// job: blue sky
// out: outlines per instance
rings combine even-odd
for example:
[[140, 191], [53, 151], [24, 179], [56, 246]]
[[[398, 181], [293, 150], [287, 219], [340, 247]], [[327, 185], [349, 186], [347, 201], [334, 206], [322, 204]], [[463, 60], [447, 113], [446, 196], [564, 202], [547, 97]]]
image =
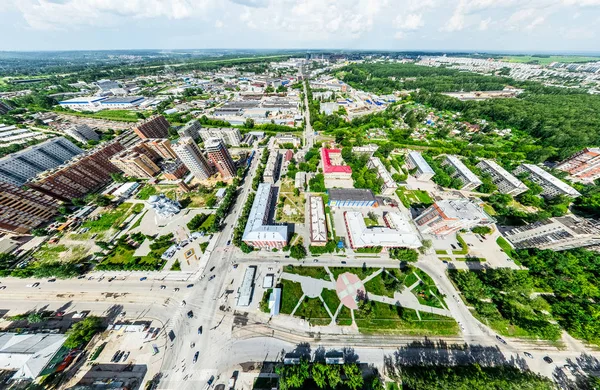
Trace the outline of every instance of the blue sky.
[[546, 51], [570, 52], [583, 51], [600, 52], [600, 0], [293, 0], [0, 0], [0, 50], [153, 49], [214, 48], [317, 48], [409, 50], [481, 50], [539, 52]]

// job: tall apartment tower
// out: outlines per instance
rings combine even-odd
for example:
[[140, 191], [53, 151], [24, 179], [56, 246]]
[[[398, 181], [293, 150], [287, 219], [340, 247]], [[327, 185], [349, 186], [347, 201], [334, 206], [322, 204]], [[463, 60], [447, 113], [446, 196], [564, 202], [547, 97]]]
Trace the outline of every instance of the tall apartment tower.
[[209, 162], [197, 145], [191, 137], [181, 137], [177, 143], [173, 145], [173, 150], [179, 158], [195, 177], [202, 180], [206, 179], [213, 174], [213, 170]]
[[200, 131], [202, 127], [199, 121], [195, 120], [191, 120], [185, 125], [180, 129], [179, 128], [178, 132], [181, 137], [191, 137], [194, 141], [198, 141], [200, 137]]
[[170, 125], [168, 121], [161, 115], [157, 115], [150, 118], [141, 123], [136, 125], [133, 130], [141, 139], [156, 138], [168, 138], [168, 132]]
[[48, 222], [51, 218], [57, 214], [58, 203], [52, 199], [36, 191], [30, 190], [24, 190], [16, 186], [6, 183], [0, 183], [0, 231], [6, 231], [19, 234], [25, 234], [44, 223]]
[[125, 151], [111, 158], [110, 162], [130, 177], [141, 178], [151, 178], [160, 173], [160, 169], [146, 154], [129, 151]]
[[112, 156], [124, 150], [123, 146], [118, 141], [104, 144], [89, 152], [72, 160], [67, 164], [57, 168], [38, 175], [35, 179], [27, 184], [36, 190], [56, 199], [64, 201], [70, 201], [75, 198], [80, 198], [91, 192], [96, 191], [112, 181], [111, 174], [119, 172], [119, 169], [109, 161]]
[[210, 138], [205, 143], [205, 149], [208, 155], [208, 158], [212, 161], [224, 180], [234, 177], [236, 174], [235, 164], [223, 141], [218, 138]]
[[563, 171], [567, 172], [571, 178], [585, 182], [591, 182], [600, 177], [600, 148], [585, 148], [557, 165], [556, 168]]
[[15, 153], [9, 155], [0, 159], [0, 182], [6, 182], [17, 186], [21, 186], [41, 172], [58, 167], [84, 151], [64, 137], [57, 137]]

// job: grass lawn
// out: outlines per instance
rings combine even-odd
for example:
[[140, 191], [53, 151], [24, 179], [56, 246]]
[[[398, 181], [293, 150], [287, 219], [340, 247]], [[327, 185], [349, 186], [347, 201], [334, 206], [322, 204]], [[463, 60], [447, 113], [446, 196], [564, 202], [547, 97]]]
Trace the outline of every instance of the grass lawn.
[[452, 261], [452, 259], [448, 257], [439, 257], [438, 259], [441, 261]]
[[211, 213], [201, 225], [199, 230], [201, 231], [205, 231], [209, 229], [214, 223], [216, 219], [216, 215]]
[[141, 223], [148, 210], [146, 210], [136, 221], [129, 230], [130, 231], [140, 226]]
[[367, 227], [377, 226], [381, 226], [378, 221], [379, 220], [368, 218], [369, 217], [364, 217], [364, 221]]
[[305, 298], [295, 313], [294, 316], [303, 318], [313, 325], [327, 325], [331, 322], [331, 318], [327, 312], [323, 304], [319, 298], [309, 298], [305, 297]]
[[333, 274], [335, 281], [343, 273], [348, 272], [356, 275], [362, 280], [380, 268], [375, 268], [343, 267], [329, 267], [330, 272]]
[[148, 200], [151, 195], [154, 195], [158, 193], [157, 189], [153, 186], [152, 185], [146, 184], [137, 194], [136, 198], [142, 200]]
[[515, 252], [507, 240], [500, 236], [499, 236], [496, 241], [497, 244], [504, 252], [510, 258], [518, 265], [520, 265], [520, 263], [516, 258]]
[[489, 215], [492, 216], [496, 215], [496, 213], [492, 206], [486, 203], [483, 206], [484, 211]]
[[299, 283], [283, 279], [281, 280], [282, 294], [282, 300], [281, 305], [280, 312], [284, 314], [291, 314], [303, 294], [300, 282]]
[[321, 296], [329, 309], [332, 315], [335, 314], [336, 311], [341, 302], [340, 301], [335, 290], [326, 289], [322, 289]]
[[440, 255], [444, 255], [448, 254], [448, 251], [446, 250], [435, 250], [435, 253]]
[[411, 292], [416, 296], [418, 300], [421, 304], [438, 308], [445, 308], [438, 298], [433, 294], [429, 286], [425, 285], [421, 283], [414, 288]]
[[509, 320], [502, 318], [489, 319], [480, 315], [474, 310], [470, 310], [474, 317], [484, 324], [488, 325], [491, 328], [496, 332], [502, 336], [512, 337], [529, 338], [536, 339], [537, 337], [531, 334], [524, 329], [518, 326], [511, 324]]
[[501, 58], [502, 60], [510, 62], [527, 63], [534, 63], [543, 65], [547, 65], [553, 62], [574, 63], [581, 63], [586, 62], [599, 61], [600, 57], [574, 56], [552, 56], [554, 55], [544, 56], [512, 55]]
[[406, 276], [404, 282], [407, 287], [413, 286], [412, 285], [418, 281], [418, 278], [413, 271]]
[[336, 324], [342, 326], [348, 326], [352, 325], [352, 321], [351, 310], [345, 306], [343, 306], [340, 310], [337, 317], [336, 318]]
[[284, 272], [310, 277], [317, 279], [320, 279], [330, 281], [330, 277], [326, 270], [322, 267], [310, 267], [300, 266], [286, 265], [284, 268]]
[[430, 196], [426, 191], [420, 190], [409, 190], [405, 188], [401, 187], [396, 192], [403, 205], [408, 208], [413, 205], [428, 206], [434, 203]]
[[113, 210], [105, 209], [105, 212], [100, 214], [102, 215], [96, 220], [88, 220], [82, 226], [90, 229], [89, 232], [94, 233], [100, 233], [112, 228], [116, 228], [127, 219], [130, 213], [130, 209], [132, 208], [132, 203], [123, 203]]
[[57, 260], [68, 262], [81, 259], [87, 255], [87, 250], [85, 246], [66, 246], [61, 244], [57, 245], [51, 245], [45, 244], [33, 254], [33, 257], [39, 261], [44, 262], [53, 262]]
[[466, 243], [462, 237], [461, 238], [460, 234], [456, 234], [456, 238], [458, 242], [458, 243], [461, 247], [461, 249], [459, 250], [452, 250], [452, 253], [455, 255], [466, 255], [468, 252], [468, 247]]
[[282, 185], [279, 193], [278, 206], [283, 200], [283, 207], [277, 207], [276, 214], [276, 219], [278, 222], [297, 223], [305, 223], [305, 196], [302, 192], [297, 196], [294, 195], [293, 190], [293, 183], [291, 186], [291, 190], [287, 191], [290, 185], [286, 183], [285, 185]]
[[124, 246], [118, 246], [101, 262], [108, 264], [124, 264], [133, 261], [133, 255], [135, 251], [134, 249], [130, 249]]
[[388, 297], [393, 298], [395, 291], [403, 285], [404, 278], [400, 277], [398, 281], [393, 277], [385, 272], [380, 273], [380, 274], [364, 284], [365, 290], [369, 293], [376, 295]]
[[355, 319], [361, 333], [374, 334], [393, 334], [437, 336], [448, 336], [458, 334], [458, 327], [456, 322], [452, 318], [432, 315], [428, 315], [426, 320], [419, 320], [419, 318], [414, 310], [386, 304], [378, 302], [370, 301], [360, 309], [354, 311]]

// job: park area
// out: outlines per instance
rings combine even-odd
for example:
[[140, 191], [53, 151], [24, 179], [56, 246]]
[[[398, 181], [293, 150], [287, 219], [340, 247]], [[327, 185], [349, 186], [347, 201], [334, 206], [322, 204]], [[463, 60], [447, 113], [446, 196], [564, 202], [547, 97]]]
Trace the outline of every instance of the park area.
[[[284, 269], [279, 285], [282, 289], [281, 313], [289, 315], [305, 320], [312, 326], [353, 326], [361, 333], [442, 336], [453, 335], [458, 332], [457, 325], [447, 308], [442, 295], [429, 275], [415, 267], [392, 268], [308, 267], [287, 265]], [[266, 311], [266, 302], [269, 294], [265, 294], [261, 308]]]
[[281, 181], [279, 193], [279, 199], [277, 204], [276, 219], [277, 222], [288, 223], [305, 223], [305, 206], [306, 200], [304, 195], [305, 194], [294, 188], [294, 183], [291, 179], [285, 178]]
[[170, 199], [179, 201], [183, 208], [196, 208], [213, 207], [217, 204], [216, 187], [209, 187], [199, 186], [195, 189], [186, 193], [181, 190], [179, 186], [175, 185], [155, 185], [147, 184], [137, 193], [136, 198], [140, 200], [148, 200], [153, 195], [163, 194]]
[[410, 208], [412, 206], [421, 207], [425, 207], [433, 204], [433, 201], [427, 192], [422, 190], [410, 190], [400, 187], [396, 192], [399, 198], [402, 203], [406, 208]]

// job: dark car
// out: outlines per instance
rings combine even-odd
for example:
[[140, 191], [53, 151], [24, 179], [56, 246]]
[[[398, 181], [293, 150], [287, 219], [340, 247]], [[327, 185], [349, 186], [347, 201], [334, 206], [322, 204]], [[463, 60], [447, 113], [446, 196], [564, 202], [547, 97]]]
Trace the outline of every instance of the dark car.
[[532, 358], [533, 360], [533, 355], [527, 352], [524, 352], [524, 355], [529, 358]]
[[347, 264], [347, 262], [345, 261], [341, 261], [341, 264]]
[[147, 280], [147, 277], [142, 277], [141, 276], [140, 281], [144, 281]]
[[119, 350], [117, 350], [111, 359], [111, 362], [116, 362], [119, 355], [121, 351]]
[[207, 380], [208, 385], [212, 385], [212, 384], [214, 381], [215, 377], [213, 376], [212, 375], [208, 381]]
[[500, 337], [501, 336], [496, 335], [497, 340], [504, 344], [507, 344], [505, 340]]
[[193, 363], [196, 363], [198, 359], [199, 355], [199, 351], [197, 351], [194, 355], [193, 359]]
[[549, 356], [545, 356], [543, 359], [546, 363], [550, 364], [554, 362], [553, 361]]
[[46, 282], [54, 282], [57, 280], [54, 278], [50, 279]]
[[193, 318], [193, 311], [189, 311], [187, 314], [188, 318]]
[[190, 288], [191, 288], [195, 285], [193, 284], [189, 284], [185, 287]]
[[215, 268], [215, 266], [214, 266], [210, 268], [209, 272], [212, 272]]
[[209, 281], [213, 280], [215, 277], [215, 275], [211, 275], [213, 276], [210, 276]]
[[203, 330], [202, 326], [201, 325], [198, 329], [198, 334], [201, 335]]

